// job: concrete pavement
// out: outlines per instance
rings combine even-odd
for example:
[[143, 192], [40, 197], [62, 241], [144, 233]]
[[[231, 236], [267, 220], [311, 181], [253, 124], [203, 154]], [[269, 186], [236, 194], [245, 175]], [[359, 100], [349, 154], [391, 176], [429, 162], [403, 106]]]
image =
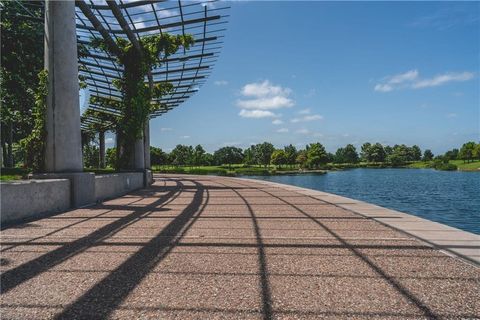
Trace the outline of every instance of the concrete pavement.
[[[284, 186], [243, 179], [203, 176], [163, 176], [157, 176], [153, 187], [90, 207], [71, 211], [4, 230], [1, 234], [1, 319], [96, 319], [101, 318], [124, 319], [340, 319], [393, 319], [480, 318], [480, 269], [474, 264], [448, 255], [375, 219], [383, 217], [377, 210], [375, 218], [362, 215], [329, 201], [333, 196], [324, 199]], [[355, 200], [344, 200], [343, 205], [355, 205]]]

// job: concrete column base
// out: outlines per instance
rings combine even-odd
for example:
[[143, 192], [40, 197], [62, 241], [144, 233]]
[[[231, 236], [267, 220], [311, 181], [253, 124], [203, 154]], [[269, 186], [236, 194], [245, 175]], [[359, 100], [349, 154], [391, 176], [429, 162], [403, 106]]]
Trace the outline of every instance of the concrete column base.
[[71, 203], [71, 207], [79, 207], [95, 203], [95, 174], [87, 172], [77, 172], [75, 173], [50, 173], [34, 174], [30, 176], [34, 179], [69, 179], [71, 187], [71, 195], [70, 199]]
[[144, 172], [144, 187], [147, 187], [153, 184], [154, 181], [153, 176], [152, 170], [148, 169], [145, 169]]

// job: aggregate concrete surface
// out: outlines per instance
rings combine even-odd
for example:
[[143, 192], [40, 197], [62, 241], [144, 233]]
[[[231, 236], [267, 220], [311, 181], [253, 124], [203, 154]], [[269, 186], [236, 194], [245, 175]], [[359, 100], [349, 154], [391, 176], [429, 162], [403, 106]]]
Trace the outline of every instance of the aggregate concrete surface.
[[324, 319], [469, 319], [480, 318], [480, 267], [448, 255], [399, 231], [331, 203], [281, 187], [249, 180], [222, 177], [157, 175], [154, 186], [90, 207], [76, 210], [9, 228], [1, 232], [1, 319]]

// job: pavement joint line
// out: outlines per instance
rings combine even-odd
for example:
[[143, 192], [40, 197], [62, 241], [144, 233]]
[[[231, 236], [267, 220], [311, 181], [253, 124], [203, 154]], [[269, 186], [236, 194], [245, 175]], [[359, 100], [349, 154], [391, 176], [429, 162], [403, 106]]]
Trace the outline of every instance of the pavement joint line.
[[[426, 223], [430, 223], [434, 228], [437, 224], [442, 225], [447, 229], [440, 232], [445, 232], [451, 228], [460, 234], [468, 236], [474, 235], [480, 242], [480, 235], [476, 235], [456, 228], [409, 214], [397, 211], [393, 209], [386, 208], [359, 200], [352, 199], [352, 202], [347, 205], [356, 204], [367, 208], [354, 209], [349, 207], [343, 207], [347, 203], [342, 203], [320, 199], [330, 204], [343, 209], [378, 222], [379, 223], [409, 236], [437, 249], [446, 255], [446, 252], [463, 261], [480, 269], [480, 260], [477, 255], [465, 254], [457, 249], [448, 249], [445, 244], [439, 244], [435, 241], [443, 241], [446, 239], [429, 239], [413, 233], [416, 230], [398, 227], [369, 214], [368, 210], [386, 211], [390, 214], [397, 214], [410, 219], [422, 219]], [[318, 193], [320, 198], [325, 196], [325, 192], [294, 186], [295, 187], [288, 186], [288, 190], [290, 190], [316, 198], [313, 195]], [[284, 184], [268, 181], [258, 180], [261, 184], [273, 185], [278, 186], [280, 189]], [[345, 197], [329, 194], [329, 197], [340, 199], [349, 199]], [[254, 179], [238, 178], [247, 181], [251, 181]], [[449, 240], [454, 242], [459, 240]], [[430, 231], [439, 231], [434, 229]], [[469, 241], [477, 241], [475, 240], [466, 240]]]

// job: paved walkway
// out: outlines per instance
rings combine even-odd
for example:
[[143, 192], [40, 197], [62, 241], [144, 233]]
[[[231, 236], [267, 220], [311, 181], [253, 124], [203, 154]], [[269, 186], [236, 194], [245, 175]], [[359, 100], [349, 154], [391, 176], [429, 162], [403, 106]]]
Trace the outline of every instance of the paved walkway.
[[471, 318], [480, 317], [480, 269], [459, 259], [449, 256], [372, 219], [366, 218], [333, 204], [281, 187], [232, 178], [184, 176], [157, 176], [153, 187], [91, 207], [70, 211], [63, 214], [21, 225], [2, 231], [1, 242], [1, 319], [97, 319], [101, 318], [144, 319], [337, 319]]

